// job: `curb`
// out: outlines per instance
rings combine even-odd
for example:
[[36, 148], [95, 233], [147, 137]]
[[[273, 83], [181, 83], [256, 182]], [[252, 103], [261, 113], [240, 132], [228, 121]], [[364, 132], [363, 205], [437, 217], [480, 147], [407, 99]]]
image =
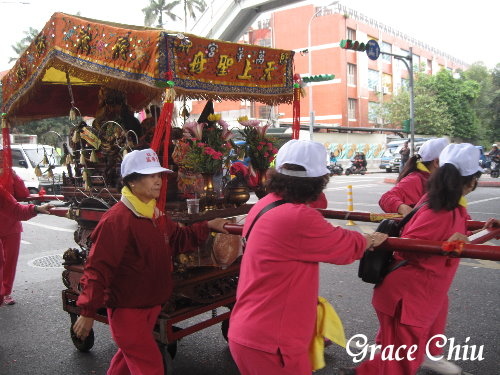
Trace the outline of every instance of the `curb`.
[[[478, 187], [500, 187], [500, 181], [482, 181], [480, 180], [478, 184]], [[396, 184], [396, 179], [390, 178], [385, 178], [383, 183]]]

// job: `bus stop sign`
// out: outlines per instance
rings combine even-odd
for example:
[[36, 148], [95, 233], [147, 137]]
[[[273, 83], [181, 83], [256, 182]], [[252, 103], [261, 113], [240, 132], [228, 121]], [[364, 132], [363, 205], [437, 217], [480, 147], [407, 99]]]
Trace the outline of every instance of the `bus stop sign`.
[[376, 40], [372, 40], [367, 41], [366, 48], [366, 53], [369, 59], [373, 60], [377, 60], [379, 58], [380, 54], [380, 49], [379, 45]]

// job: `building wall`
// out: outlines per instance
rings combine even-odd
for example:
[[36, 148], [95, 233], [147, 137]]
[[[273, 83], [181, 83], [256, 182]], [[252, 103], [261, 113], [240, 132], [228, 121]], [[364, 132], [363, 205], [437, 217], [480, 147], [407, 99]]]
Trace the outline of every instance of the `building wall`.
[[[387, 61], [380, 56], [376, 61], [369, 60], [365, 53], [341, 49], [339, 45], [340, 40], [347, 39], [349, 29], [354, 30], [358, 41], [366, 42], [370, 39], [376, 39], [381, 47], [384, 42], [392, 45], [392, 54], [407, 55], [411, 46], [415, 56], [424, 66], [424, 70], [430, 74], [435, 74], [442, 68], [453, 70], [466, 69], [466, 64], [438, 50], [354, 10], [339, 4], [329, 9], [323, 8], [317, 16], [312, 18], [320, 8], [310, 5], [282, 10], [273, 13], [270, 19], [259, 23], [261, 28], [249, 32], [248, 39], [251, 44], [269, 45], [270, 40], [278, 48], [295, 50], [294, 71], [302, 75], [335, 74], [334, 81], [310, 83], [304, 88], [307, 95], [312, 91], [313, 109], [315, 113], [315, 123], [347, 127], [378, 127], [382, 125], [369, 121], [369, 103], [379, 103], [390, 100], [391, 96], [401, 89], [402, 79], [408, 80], [409, 75], [404, 63], [392, 57]], [[231, 113], [247, 111], [247, 116], [258, 117], [260, 104], [252, 104], [237, 102], [215, 103], [216, 112], [228, 113], [224, 118]], [[292, 123], [292, 105], [283, 104], [274, 108], [274, 114], [281, 113], [280, 122]], [[301, 124], [309, 125], [310, 111], [309, 96], [305, 96], [301, 101]], [[377, 87], [374, 91], [368, 87], [369, 70], [379, 72]], [[348, 83], [348, 63], [356, 67], [355, 84]], [[354, 118], [349, 118], [348, 113], [349, 99], [357, 101]], [[201, 112], [203, 106], [193, 103], [193, 113]], [[308, 39], [309, 22], [310, 26], [311, 46]], [[309, 54], [311, 58], [311, 67], [309, 67]]]

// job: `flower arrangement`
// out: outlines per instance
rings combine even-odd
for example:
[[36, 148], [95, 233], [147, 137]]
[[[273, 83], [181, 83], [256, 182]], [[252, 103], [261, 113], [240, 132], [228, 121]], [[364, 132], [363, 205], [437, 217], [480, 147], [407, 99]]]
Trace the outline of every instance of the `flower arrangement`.
[[261, 125], [259, 120], [249, 120], [246, 116], [238, 118], [238, 122], [245, 127], [240, 132], [246, 142], [246, 146], [247, 154], [250, 159], [251, 167], [255, 170], [264, 170], [269, 168], [271, 163], [273, 162], [278, 151], [277, 145], [277, 140], [273, 137], [266, 136], [266, 132], [269, 127], [269, 124]]
[[228, 154], [232, 147], [230, 140], [233, 136], [226, 122], [222, 120], [220, 115], [212, 114], [207, 117], [211, 124], [204, 123], [200, 123], [193, 121], [184, 123], [183, 129], [187, 136], [180, 141], [180, 147], [183, 151], [183, 155], [179, 163], [181, 166], [196, 173], [209, 174], [218, 174], [222, 169], [224, 159]]

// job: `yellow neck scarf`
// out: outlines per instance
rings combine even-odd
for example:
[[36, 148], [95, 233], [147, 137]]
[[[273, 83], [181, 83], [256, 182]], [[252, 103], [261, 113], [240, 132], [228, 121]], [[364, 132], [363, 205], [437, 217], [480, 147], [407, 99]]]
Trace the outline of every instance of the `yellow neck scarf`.
[[468, 203], [466, 198], [464, 197], [466, 196], [462, 196], [459, 201], [458, 204], [466, 208]]
[[147, 203], [142, 202], [139, 198], [132, 193], [128, 187], [124, 186], [121, 191], [121, 193], [132, 205], [136, 211], [136, 212], [145, 217], [149, 218], [153, 218], [155, 206], [156, 206], [156, 201], [154, 198]]
[[417, 169], [424, 172], [430, 173], [429, 169], [421, 162], [419, 160], [416, 164]]

